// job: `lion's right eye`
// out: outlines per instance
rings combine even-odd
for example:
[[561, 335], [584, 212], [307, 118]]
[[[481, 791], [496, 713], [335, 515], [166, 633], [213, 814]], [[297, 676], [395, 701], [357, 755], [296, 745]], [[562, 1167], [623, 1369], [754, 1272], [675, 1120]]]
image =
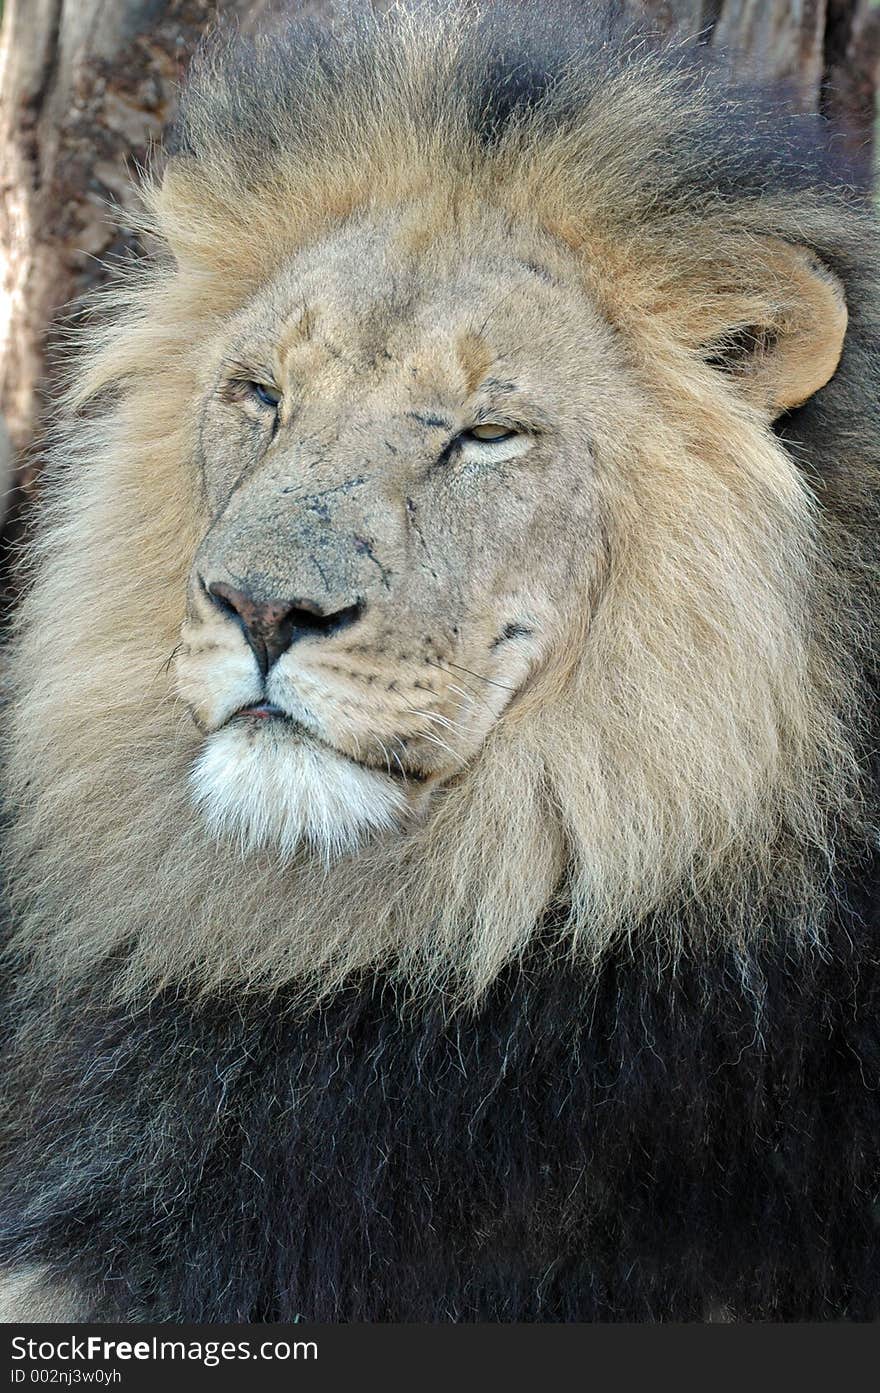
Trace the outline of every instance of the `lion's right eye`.
[[281, 401], [282, 395], [275, 387], [256, 381], [252, 381], [247, 384], [253, 396], [262, 404], [276, 412]]
[[462, 432], [461, 439], [487, 443], [498, 443], [512, 438], [517, 434], [516, 430], [499, 423], [487, 422], [475, 425]]

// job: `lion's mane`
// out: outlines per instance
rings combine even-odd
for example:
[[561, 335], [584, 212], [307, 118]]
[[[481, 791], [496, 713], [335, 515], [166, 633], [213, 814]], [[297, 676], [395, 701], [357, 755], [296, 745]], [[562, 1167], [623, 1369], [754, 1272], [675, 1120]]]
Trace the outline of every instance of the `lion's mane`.
[[[6, 862], [17, 985], [13, 1093], [28, 1122], [15, 1124], [16, 1194], [3, 1250], [104, 1294], [87, 1308], [131, 1318], [465, 1318], [701, 1316], [713, 1304], [766, 1315], [868, 1312], [878, 1285], [867, 1214], [877, 1175], [877, 1120], [858, 1078], [877, 1075], [876, 899], [869, 851], [877, 805], [869, 774], [879, 522], [878, 268], [872, 220], [822, 123], [737, 94], [695, 60], [561, 10], [497, 5], [350, 17], [334, 29], [287, 21], [256, 40], [219, 39], [200, 57], [188, 87], [168, 176], [145, 191], [157, 252], [103, 298], [109, 320], [87, 330], [58, 435], [32, 575], [10, 659]], [[654, 457], [610, 490], [611, 579], [591, 622], [570, 700], [498, 728], [419, 831], [331, 867], [254, 852], [246, 863], [209, 838], [187, 792], [197, 734], [174, 696], [170, 670], [198, 528], [193, 347], [291, 252], [357, 212], [412, 202], [464, 219], [477, 196], [540, 223], [585, 255], [594, 295], [628, 342], [658, 416]], [[677, 329], [705, 313], [709, 299], [751, 286], [765, 236], [810, 248], [845, 285], [850, 321], [842, 361], [829, 385], [766, 432], [731, 402], [680, 387]], [[690, 431], [701, 473], [676, 459], [670, 425]], [[161, 1191], [167, 1207], [146, 1235], [143, 1198]]]

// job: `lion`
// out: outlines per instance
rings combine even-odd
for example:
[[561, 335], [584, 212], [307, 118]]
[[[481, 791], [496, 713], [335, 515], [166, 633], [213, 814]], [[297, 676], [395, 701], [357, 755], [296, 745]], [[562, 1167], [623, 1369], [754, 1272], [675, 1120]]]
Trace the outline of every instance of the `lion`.
[[832, 130], [734, 85], [699, 54], [624, 32], [609, 11], [426, 3], [380, 15], [355, 5], [328, 26], [290, 19], [249, 40], [221, 31], [194, 61], [166, 167], [143, 188], [151, 256], [121, 270], [75, 354], [12, 645], [4, 770], [9, 987], [2, 1241], [7, 1318], [190, 1322], [863, 1319], [880, 1315], [876, 780], [873, 771], [880, 445], [877, 234], [867, 199], [846, 179]]

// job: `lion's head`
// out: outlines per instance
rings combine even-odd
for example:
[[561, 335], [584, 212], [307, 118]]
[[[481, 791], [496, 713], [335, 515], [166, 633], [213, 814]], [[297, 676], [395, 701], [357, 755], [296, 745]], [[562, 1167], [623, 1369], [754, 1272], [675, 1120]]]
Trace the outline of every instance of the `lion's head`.
[[[479, 989], [542, 928], [590, 953], [647, 921], [744, 936], [780, 889], [803, 904], [854, 804], [857, 598], [847, 578], [858, 546], [834, 512], [846, 479], [845, 417], [858, 390], [858, 314], [847, 337], [847, 303], [867, 233], [863, 214], [823, 186], [821, 132], [795, 159], [787, 128], [746, 130], [721, 90], [683, 62], [565, 31], [562, 54], [515, 91], [518, 55], [497, 17], [448, 8], [414, 22], [399, 13], [318, 38], [318, 59], [302, 36], [213, 48], [192, 80], [174, 157], [149, 202], [166, 254], [120, 292], [121, 311], [87, 359], [73, 394], [87, 421], [72, 426], [65, 448], [87, 455], [58, 488], [13, 664], [18, 689], [10, 760], [23, 941], [49, 937], [68, 968], [124, 948], [133, 979], [298, 980], [323, 989], [368, 964], [398, 962], [409, 979]], [[819, 508], [814, 476], [831, 454], [835, 471]]]
[[420, 208], [359, 218], [291, 258], [219, 331], [205, 355], [204, 388], [197, 406], [208, 520], [189, 575], [187, 615], [176, 665], [180, 692], [207, 738], [195, 765], [194, 789], [210, 820], [250, 843], [296, 850], [305, 839], [327, 853], [355, 848], [371, 830], [406, 826], [429, 815], [432, 795], [472, 763], [502, 718], [514, 723], [541, 707], [574, 666], [604, 563], [607, 507], [593, 467], [597, 433], [621, 433], [619, 398], [627, 367], [612, 330], [585, 291], [575, 257], [538, 230], [511, 229], [492, 208], [474, 208], [464, 229], [451, 226], [441, 210]]
[[[628, 353], [584, 275], [583, 256], [477, 200], [451, 220], [442, 207], [365, 215], [293, 255], [204, 345], [203, 388], [194, 402], [207, 519], [188, 581], [188, 612], [176, 661], [179, 689], [206, 738], [193, 772], [194, 791], [212, 823], [249, 846], [351, 851], [370, 833], [428, 815], [431, 795], [473, 762], [499, 723], [542, 722], [556, 705], [572, 717], [587, 668], [602, 660], [584, 638], [608, 588], [610, 559], [622, 556], [625, 509], [662, 515], [666, 550], [676, 530], [693, 556], [655, 602], [650, 629], [686, 628], [691, 663], [707, 608], [731, 606], [726, 590], [744, 578], [704, 574], [728, 548], [691, 517], [699, 488], [712, 530], [736, 528], [743, 562], [766, 572], [765, 554], [774, 528], [788, 550], [799, 504], [796, 471], [761, 435], [774, 415], [812, 394], [837, 366], [847, 317], [838, 285], [795, 250], [776, 248], [778, 279], [800, 292], [795, 329], [755, 348], [745, 384], [714, 383], [703, 359], [678, 365], [678, 390], [695, 398], [685, 431], [656, 405], [633, 357], [642, 347], [635, 334]], [[713, 412], [734, 416], [730, 428], [755, 435], [737, 485], [709, 435], [695, 448], [687, 435]], [[748, 683], [781, 681], [756, 654]], [[731, 326], [720, 319], [705, 329], [714, 345]], [[661, 482], [643, 478], [670, 462], [676, 474]], [[752, 334], [776, 332], [773, 307]], [[761, 473], [761, 519], [751, 498]], [[690, 591], [702, 571], [705, 589], [697, 601]], [[765, 762], [769, 753], [753, 744], [750, 759]]]

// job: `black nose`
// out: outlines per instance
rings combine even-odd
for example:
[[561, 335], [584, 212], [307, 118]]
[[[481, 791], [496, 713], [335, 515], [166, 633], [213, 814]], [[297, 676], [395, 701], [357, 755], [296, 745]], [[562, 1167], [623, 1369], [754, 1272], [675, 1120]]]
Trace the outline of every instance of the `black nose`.
[[365, 607], [361, 600], [329, 612], [318, 603], [310, 599], [278, 600], [260, 600], [245, 591], [217, 581], [204, 587], [215, 605], [240, 625], [260, 667], [261, 676], [265, 676], [276, 660], [296, 641], [307, 636], [327, 637], [352, 624], [359, 619]]

